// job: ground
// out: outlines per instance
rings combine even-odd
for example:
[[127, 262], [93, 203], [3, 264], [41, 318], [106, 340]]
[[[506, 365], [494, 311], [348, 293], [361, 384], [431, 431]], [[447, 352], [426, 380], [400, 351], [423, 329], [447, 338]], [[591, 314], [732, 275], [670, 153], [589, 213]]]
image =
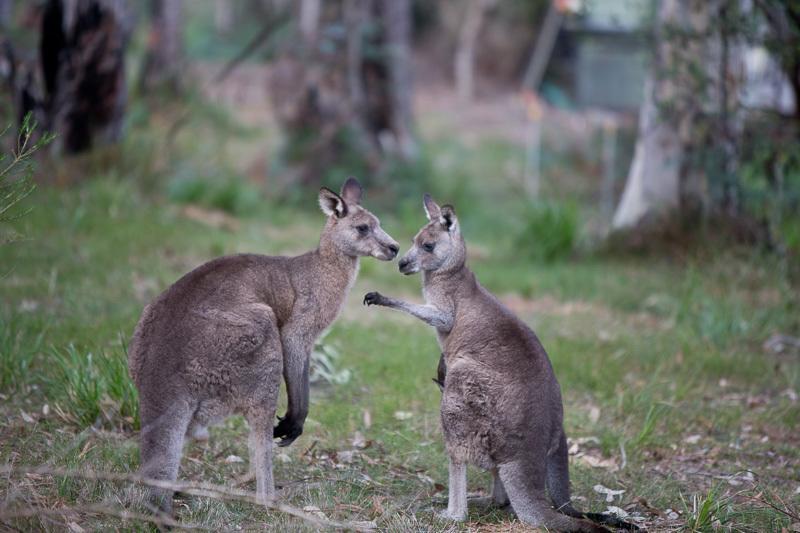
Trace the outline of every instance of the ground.
[[[528, 260], [515, 233], [523, 209], [511, 176], [519, 162], [513, 144], [492, 138], [476, 140], [468, 127], [449, 128], [444, 113], [422, 120], [437, 177], [439, 200], [455, 202], [478, 278], [536, 331], [550, 356], [563, 391], [574, 497], [578, 507], [598, 512], [616, 506], [652, 530], [706, 530], [761, 531], [800, 528], [800, 354], [775, 335], [799, 335], [798, 286], [788, 274], [787, 260], [755, 249], [715, 245], [654, 255], [622, 255], [589, 248], [552, 263]], [[91, 160], [50, 168], [54, 176], [26, 202], [35, 209], [14, 226], [26, 239], [0, 248], [0, 463], [12, 467], [40, 466], [131, 474], [138, 468], [136, 401], [125, 367], [125, 347], [143, 306], [186, 271], [215, 256], [236, 252], [294, 254], [314, 247], [323, 222], [313, 190], [296, 201], [278, 203], [266, 198], [245, 214], [224, 214], [203, 205], [182, 205], [141, 176], [172, 176], [221, 167], [216, 158], [230, 158], [254, 181], [265, 166], [255, 154], [272, 132], [245, 127], [230, 144], [202, 128], [179, 132], [174, 146], [153, 148], [152, 132], [168, 129], [154, 117], [132, 128], [124, 155], [112, 154], [113, 172], [104, 161]], [[385, 531], [434, 530], [516, 531], [526, 529], [505, 510], [470, 510], [469, 522], [457, 526], [438, 519], [434, 513], [446, 505], [447, 471], [438, 418], [439, 388], [432, 382], [440, 353], [430, 328], [392, 311], [362, 307], [362, 296], [371, 290], [420, 301], [419, 277], [400, 277], [395, 264], [366, 259], [343, 312], [320, 347], [337, 373], [331, 381], [321, 379], [312, 389], [311, 411], [302, 438], [276, 454], [275, 473], [283, 501], [334, 520], [373, 522]], [[138, 519], [107, 515], [98, 508], [120, 511], [136, 499], [129, 483], [4, 472], [0, 478], [0, 529], [96, 530], [149, 527]], [[179, 479], [253, 490], [255, 484], [247, 478], [247, 427], [237, 416], [211, 431], [210, 440], [187, 445]], [[314, 530], [313, 524], [251, 504], [183, 494], [176, 496], [176, 519], [186, 525], [217, 530], [239, 529]], [[367, 190], [365, 200], [404, 249], [424, 217], [418, 197], [398, 202]], [[490, 480], [486, 473], [469, 470], [469, 491], [486, 494]], [[66, 187], [62, 178], [78, 168], [90, 176]], [[35, 516], [8, 518], [35, 505]], [[587, 207], [584, 221], [597, 215]]]

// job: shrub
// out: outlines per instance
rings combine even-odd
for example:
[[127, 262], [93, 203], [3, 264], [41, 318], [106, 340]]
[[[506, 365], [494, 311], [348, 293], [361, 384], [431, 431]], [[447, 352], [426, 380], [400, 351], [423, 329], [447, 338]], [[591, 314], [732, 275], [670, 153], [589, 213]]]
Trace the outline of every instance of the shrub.
[[574, 205], [546, 202], [539, 202], [530, 206], [523, 218], [523, 229], [517, 240], [517, 246], [533, 259], [545, 262], [550, 262], [568, 257], [573, 251], [576, 245], [578, 236], [578, 213]]
[[138, 393], [128, 374], [127, 359], [124, 351], [104, 352], [95, 353], [82, 351], [71, 344], [63, 349], [53, 349], [51, 353], [54, 365], [54, 374], [48, 384], [49, 392], [57, 402], [61, 411], [79, 425], [85, 426], [107, 422], [113, 425], [131, 428], [138, 425]]
[[171, 201], [178, 203], [191, 203], [211, 207], [237, 215], [247, 214], [255, 210], [261, 201], [261, 193], [258, 189], [241, 178], [231, 178], [216, 180], [208, 178], [181, 178], [173, 181], [168, 185], [167, 194]]

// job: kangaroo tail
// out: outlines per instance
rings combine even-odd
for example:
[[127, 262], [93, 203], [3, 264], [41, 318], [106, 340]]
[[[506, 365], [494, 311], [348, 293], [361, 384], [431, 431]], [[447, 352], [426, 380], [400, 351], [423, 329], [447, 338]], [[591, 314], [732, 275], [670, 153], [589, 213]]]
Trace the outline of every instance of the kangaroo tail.
[[615, 516], [601, 513], [584, 513], [574, 508], [571, 502], [569, 483], [568, 460], [568, 449], [565, 435], [562, 433], [558, 446], [548, 457], [547, 462], [546, 486], [553, 504], [558, 512], [574, 518], [584, 518], [596, 523], [630, 531], [643, 531], [634, 524], [624, 521]]

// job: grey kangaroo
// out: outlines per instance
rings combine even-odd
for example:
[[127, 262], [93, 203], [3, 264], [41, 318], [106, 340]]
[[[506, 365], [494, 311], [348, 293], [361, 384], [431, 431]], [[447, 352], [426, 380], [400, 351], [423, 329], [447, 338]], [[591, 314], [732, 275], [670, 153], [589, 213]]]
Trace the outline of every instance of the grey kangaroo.
[[[423, 203], [429, 221], [414, 238], [412, 247], [399, 262], [400, 271], [407, 275], [422, 271], [425, 305], [412, 304], [372, 292], [365, 296], [364, 303], [392, 308], [408, 313], [435, 328], [443, 355], [437, 379], [444, 381], [441, 403], [441, 421], [446, 448], [449, 456], [449, 503], [443, 517], [459, 521], [466, 519], [467, 506], [466, 463], [492, 471], [493, 476], [492, 498], [500, 506], [510, 503], [520, 520], [533, 526], [566, 531], [608, 531], [584, 517], [622, 527], [636, 527], [601, 514], [583, 514], [571, 505], [568, 468], [568, 448], [563, 426], [563, 409], [560, 389], [547, 354], [533, 331], [483, 287], [466, 265], [466, 247], [453, 206], [438, 206], [427, 194]], [[545, 487], [555, 508], [546, 500]]]
[[[319, 191], [319, 205], [327, 217], [317, 249], [296, 257], [273, 257], [248, 253], [217, 258], [187, 273], [146, 307], [135, 329], [129, 352], [129, 370], [140, 394], [141, 433], [140, 437], [141, 473], [149, 478], [176, 480], [185, 436], [207, 436], [206, 426], [232, 413], [244, 414], [249, 424], [250, 465], [255, 475], [259, 501], [266, 502], [275, 496], [272, 468], [272, 437], [281, 438], [280, 447], [290, 445], [302, 432], [309, 405], [309, 356], [316, 338], [335, 320], [358, 272], [359, 256], [370, 256], [387, 261], [394, 259], [400, 247], [381, 227], [378, 218], [361, 206], [362, 188], [356, 180], [349, 177], [338, 194], [324, 187]], [[286, 414], [272, 430], [282, 374], [287, 387], [288, 405]], [[154, 491], [151, 496], [164, 511], [171, 512], [172, 493], [168, 491]]]

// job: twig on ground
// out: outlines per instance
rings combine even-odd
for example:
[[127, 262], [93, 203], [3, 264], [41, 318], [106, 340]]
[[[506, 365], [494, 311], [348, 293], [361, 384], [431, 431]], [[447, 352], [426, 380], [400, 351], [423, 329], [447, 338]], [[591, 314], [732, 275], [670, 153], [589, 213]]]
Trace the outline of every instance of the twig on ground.
[[54, 516], [62, 516], [69, 513], [94, 514], [100, 514], [115, 517], [124, 520], [134, 520], [148, 522], [158, 525], [187, 530], [197, 530], [210, 531], [214, 528], [192, 523], [180, 522], [163, 515], [146, 514], [117, 509], [104, 505], [83, 505], [74, 507], [67, 506], [56, 508], [48, 508], [40, 506], [34, 506], [9, 510], [1, 510], [0, 514], [6, 519], [13, 519], [37, 517], [45, 515]]
[[[82, 471], [48, 467], [2, 466], [0, 470], [1, 474], [34, 474], [94, 480], [138, 483], [146, 486], [171, 490], [194, 496], [223, 500], [240, 501], [260, 505], [254, 493], [224, 486], [205, 483], [173, 482], [147, 478], [137, 474], [126, 474], [102, 472]], [[287, 504], [279, 502], [267, 502], [266, 507], [301, 519], [322, 528], [345, 529], [357, 531], [370, 531], [376, 528], [374, 522], [343, 522], [319, 518]], [[0, 509], [0, 518], [7, 516], [8, 509]]]

